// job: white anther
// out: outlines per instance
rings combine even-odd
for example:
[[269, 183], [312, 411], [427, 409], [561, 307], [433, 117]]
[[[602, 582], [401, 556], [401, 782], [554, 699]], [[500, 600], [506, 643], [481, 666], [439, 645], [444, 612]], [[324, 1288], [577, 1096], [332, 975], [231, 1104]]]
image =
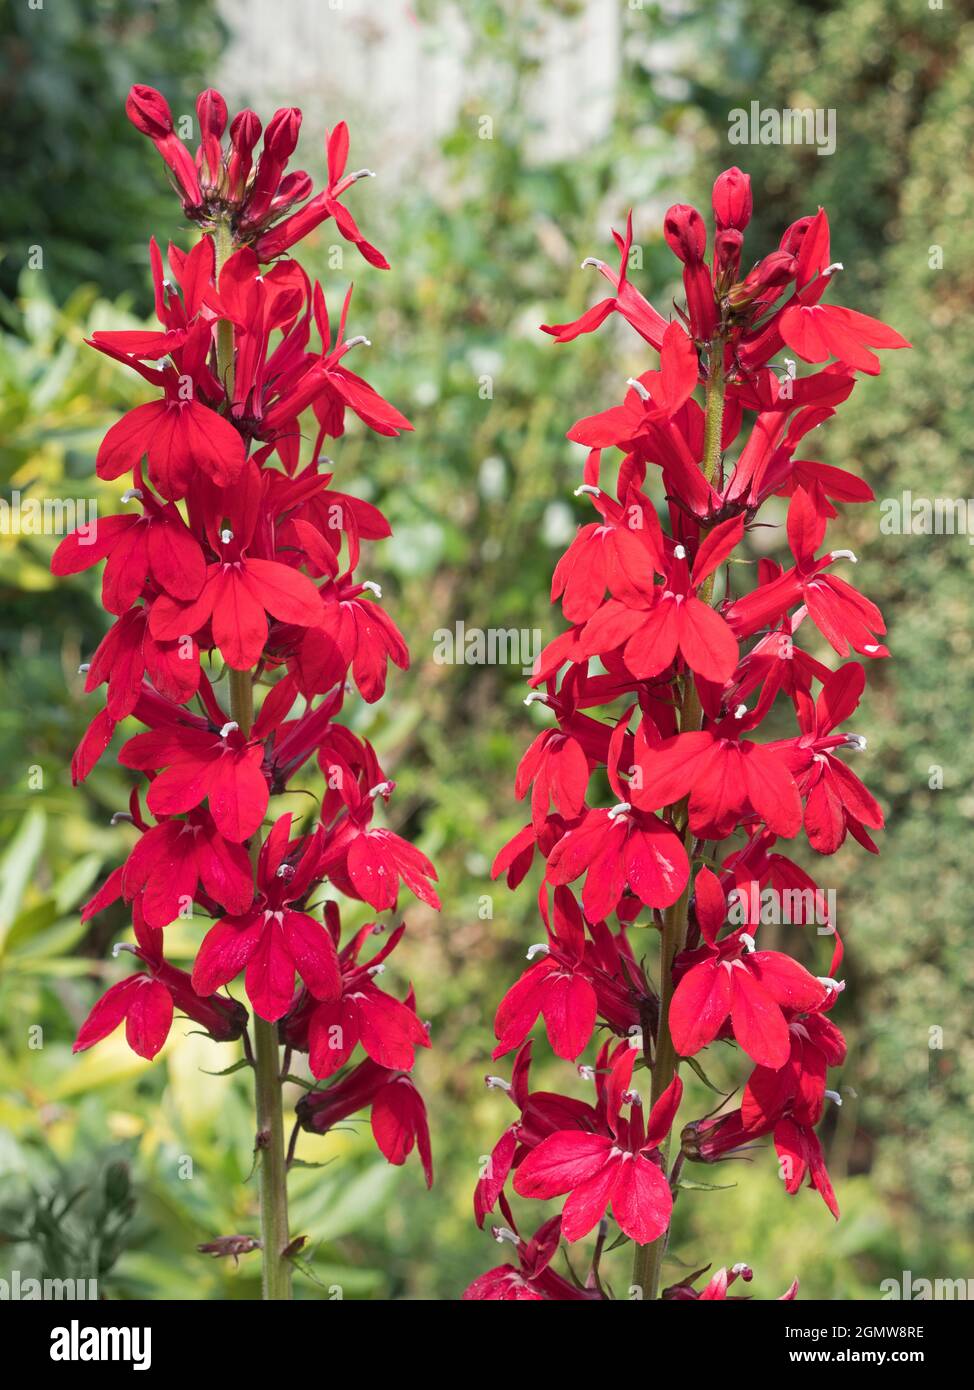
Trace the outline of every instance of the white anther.
[[864, 654], [872, 654], [880, 650], [879, 645], [875, 644], [868, 644], [863, 647]]
[[844, 265], [840, 262], [835, 262], [826, 267], [822, 274], [827, 277], [830, 276], [837, 271], [844, 270]]
[[500, 1226], [496, 1226], [492, 1227], [492, 1236], [499, 1244], [508, 1241], [516, 1245], [520, 1244], [520, 1238], [514, 1231], [509, 1228]]
[[220, 534], [221, 542], [228, 545], [233, 538], [233, 532], [228, 528], [224, 528]]
[[586, 257], [581, 263], [580, 269], [581, 267], [583, 269], [593, 267], [600, 269], [600, 270], [604, 268], [605, 262], [598, 258], [594, 257]]
[[375, 171], [367, 168], [362, 168], [348, 176], [351, 181], [356, 181], [363, 178], [371, 178], [376, 177]]
[[608, 819], [613, 820], [622, 815], [628, 813], [631, 809], [631, 803], [625, 801], [621, 801], [608, 810]]
[[276, 877], [283, 880], [288, 880], [293, 877], [295, 871], [294, 866], [287, 863], [282, 863], [276, 871]]
[[849, 749], [855, 751], [862, 751], [866, 749], [867, 745], [867, 740], [865, 736], [858, 734], [846, 734], [846, 744]]
[[634, 389], [643, 401], [648, 401], [651, 399], [650, 394], [646, 387], [636, 378], [631, 377], [627, 379], [627, 385]]
[[754, 952], [756, 948], [755, 938], [747, 933], [742, 933], [739, 939], [742, 946], [748, 953]]
[[598, 486], [587, 484], [583, 484], [574, 490], [573, 496], [578, 497], [586, 494], [596, 496], [601, 495], [601, 490]]
[[732, 1268], [731, 1273], [740, 1276], [750, 1272], [750, 1266], [742, 1262], [737, 1262]]
[[114, 826], [123, 823], [134, 824], [133, 818], [129, 812], [125, 811], [117, 811], [110, 817], [110, 825]]
[[490, 1075], [485, 1077], [485, 1084], [490, 1089], [500, 1089], [506, 1093], [510, 1093], [512, 1089], [511, 1084], [506, 1080], [498, 1076]]
[[630, 1048], [634, 1050], [641, 1050], [643, 1046], [643, 1035], [642, 1028], [637, 1024], [633, 1024], [627, 1031], [627, 1035]]
[[824, 1090], [824, 1096], [832, 1101], [837, 1106], [841, 1107], [843, 1103], [840, 1093], [830, 1090]]
[[823, 987], [832, 992], [841, 993], [845, 988], [845, 982], [835, 980], [830, 977], [816, 977], [818, 981]]
[[622, 1102], [632, 1106], [641, 1107], [642, 1101], [638, 1092], [634, 1090], [628, 1090], [622, 1094]]
[[363, 581], [362, 588], [368, 590], [373, 593], [376, 598], [381, 600], [382, 596], [382, 591], [381, 587], [376, 581]]
[[550, 703], [548, 697], [544, 692], [536, 691], [532, 691], [523, 699], [523, 704], [528, 707], [537, 702], [546, 704]]
[[846, 549], [842, 549], [831, 552], [831, 559], [836, 560], [842, 558], [846, 559], [855, 564], [859, 563], [857, 557], [853, 551]]
[[532, 962], [537, 955], [547, 955], [549, 952], [549, 947], [547, 943], [543, 942], [541, 943], [535, 943], [530, 946], [526, 954], [526, 958]]
[[577, 1066], [577, 1071], [579, 1078], [587, 1082], [593, 1082], [596, 1076], [596, 1072], [594, 1067], [588, 1064], [581, 1064]]
[[361, 345], [372, 347], [372, 341], [363, 335], [359, 335], [348, 340], [345, 344], [346, 349]]
[[387, 968], [385, 964], [381, 962], [368, 967], [367, 973], [372, 977], [376, 977], [384, 973]]
[[674, 557], [680, 560], [686, 559], [687, 553], [685, 547], [681, 544], [677, 544], [674, 548]]
[[394, 787], [394, 782], [387, 780], [373, 786], [368, 793], [369, 798], [373, 798], [378, 795], [386, 796], [391, 793]]
[[746, 704], [742, 703], [736, 706], [733, 712], [733, 717], [738, 720], [743, 719], [748, 712]]
[[91, 663], [86, 662], [79, 665], [78, 670], [78, 675], [86, 674], [90, 671], [91, 667]]
[[144, 497], [144, 492], [139, 488], [129, 488], [122, 494], [121, 501], [124, 505], [133, 500], [143, 501]]
[[137, 947], [130, 943], [116, 942], [112, 948], [112, 958], [117, 959], [122, 952], [131, 954], [138, 955]]
[[226, 739], [230, 733], [239, 729], [239, 724], [235, 721], [231, 720], [224, 724], [220, 731], [220, 737]]

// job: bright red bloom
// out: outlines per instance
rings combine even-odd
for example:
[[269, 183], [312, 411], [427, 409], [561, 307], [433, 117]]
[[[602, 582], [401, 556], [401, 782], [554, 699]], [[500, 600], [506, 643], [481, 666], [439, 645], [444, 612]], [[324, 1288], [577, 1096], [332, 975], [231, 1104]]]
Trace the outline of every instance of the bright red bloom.
[[403, 1165], [415, 1146], [418, 1151], [428, 1186], [432, 1186], [433, 1174], [429, 1132], [425, 1106], [417, 1088], [409, 1076], [403, 1072], [383, 1067], [368, 1058], [324, 1090], [309, 1092], [298, 1103], [296, 1110], [303, 1129], [321, 1135], [367, 1106], [371, 1106], [371, 1127], [377, 1145], [389, 1164]]
[[[346, 1064], [359, 1042], [373, 1062], [393, 1070], [411, 1071], [416, 1047], [430, 1047], [429, 1034], [413, 1008], [378, 988], [374, 980], [384, 968], [384, 963], [400, 941], [406, 926], [400, 925], [381, 949], [364, 965], [357, 959], [366, 940], [381, 928], [375, 923], [362, 927], [340, 954], [341, 990], [339, 997], [318, 1002], [310, 995], [303, 1005], [294, 1011], [282, 1029], [289, 1045], [307, 1047], [312, 1075], [321, 1080], [331, 1076]], [[340, 929], [336, 905], [329, 903], [329, 928], [337, 946]]]
[[738, 517], [721, 524], [711, 532], [698, 550], [691, 577], [685, 548], [678, 544], [665, 565], [663, 591], [657, 590], [650, 601], [641, 605], [607, 601], [587, 623], [580, 639], [584, 651], [595, 656], [623, 644], [623, 661], [633, 676], [642, 681], [663, 673], [680, 654], [690, 668], [707, 680], [723, 685], [738, 664], [738, 646], [730, 627], [716, 611], [697, 597], [698, 589], [739, 543], [743, 532], [743, 518]]
[[607, 1134], [587, 1134], [580, 1131], [559, 1131], [544, 1139], [525, 1159], [517, 1171], [513, 1187], [522, 1196], [545, 1199], [570, 1193], [562, 1213], [562, 1233], [571, 1244], [585, 1236], [610, 1208], [622, 1231], [640, 1245], [655, 1240], [668, 1226], [672, 1203], [670, 1188], [657, 1160], [659, 1146], [671, 1129], [682, 1095], [682, 1084], [678, 1076], [652, 1109], [645, 1131], [639, 1106], [634, 1101], [629, 1119], [621, 1116], [636, 1055], [628, 1049], [613, 1067]]
[[118, 755], [122, 765], [144, 771], [161, 771], [149, 788], [146, 804], [155, 815], [172, 815], [192, 810], [206, 798], [217, 830], [227, 839], [238, 843], [247, 840], [261, 824], [267, 809], [269, 794], [267, 782], [262, 770], [263, 749], [258, 740], [244, 738], [236, 724], [229, 720], [219, 731], [183, 723], [137, 735], [125, 744]]
[[138, 947], [128, 948], [148, 966], [147, 971], [130, 976], [109, 988], [93, 1007], [78, 1033], [72, 1051], [83, 1051], [110, 1035], [124, 1019], [127, 1044], [141, 1057], [151, 1061], [164, 1044], [171, 1028], [175, 1007], [180, 1009], [217, 1041], [231, 1041], [240, 1037], [246, 1025], [247, 1015], [243, 1006], [232, 1000], [200, 998], [194, 991], [189, 975], [163, 961], [161, 933], [137, 927]]
[[349, 807], [330, 835], [321, 859], [321, 867], [341, 891], [366, 902], [378, 911], [395, 908], [401, 881], [419, 898], [437, 910], [440, 905], [439, 898], [428, 880], [437, 878], [434, 866], [424, 854], [392, 831], [370, 824], [377, 794], [388, 799], [395, 784], [387, 783], [369, 790], [356, 807]]
[[272, 1023], [283, 1016], [293, 1003], [295, 972], [299, 974], [312, 995], [318, 999], [337, 999], [341, 992], [340, 969], [334, 943], [323, 924], [298, 907], [313, 883], [321, 852], [317, 838], [289, 841], [291, 815], [281, 816], [262, 846], [257, 871], [257, 894], [253, 906], [241, 915], [224, 917], [205, 935], [193, 969], [193, 986], [199, 994], [210, 995], [246, 968], [245, 987], [256, 1012]]
[[742, 927], [717, 943], [716, 936], [727, 915], [723, 893], [715, 876], [703, 867], [695, 880], [697, 920], [707, 945], [699, 950], [685, 953], [677, 967], [684, 970], [671, 1002], [669, 1022], [674, 1045], [682, 1055], [692, 1056], [715, 1039], [729, 1015], [736, 1040], [755, 1062], [774, 1069], [784, 1066], [789, 1057], [790, 1037], [783, 1007], [800, 1011], [821, 1007], [829, 991], [794, 960], [779, 952], [754, 950], [753, 941]]
[[198, 598], [185, 603], [162, 595], [152, 607], [149, 631], [159, 640], [173, 640], [187, 633], [196, 634], [208, 621], [212, 623], [213, 639], [231, 668], [248, 671], [256, 662], [268, 640], [267, 613], [287, 623], [310, 628], [322, 618], [321, 600], [313, 583], [305, 576], [277, 561], [249, 557], [243, 553], [240, 544], [233, 538], [221, 543], [221, 559], [208, 567], [206, 579]]
[[550, 1043], [555, 1054], [573, 1061], [587, 1045], [595, 1025], [598, 1000], [585, 960], [586, 950], [584, 923], [574, 899], [566, 888], [555, 889], [553, 921], [548, 930], [548, 946], [541, 959], [529, 967], [501, 1001], [495, 1020], [495, 1034], [499, 1042], [492, 1055], [497, 1058], [520, 1046], [541, 1014], [544, 1019]]
[[709, 729], [681, 734], [648, 748], [639, 762], [643, 781], [631, 792], [635, 806], [645, 808], [670, 805], [689, 795], [690, 826], [703, 839], [726, 837], [741, 820], [756, 815], [776, 834], [789, 839], [798, 833], [803, 819], [799, 791], [782, 753], [772, 746], [764, 746], [739, 736], [743, 725], [751, 723], [733, 713]]
[[803, 488], [796, 488], [788, 512], [788, 538], [796, 563], [795, 567], [734, 602], [724, 615], [738, 637], [744, 637], [777, 620], [798, 602], [804, 602], [812, 620], [840, 656], [847, 657], [851, 648], [873, 658], [888, 656], [888, 650], [877, 641], [877, 634], [885, 634], [885, 624], [878, 608], [845, 581], [823, 571], [840, 558], [856, 558], [849, 552], [830, 552], [816, 560], [814, 556], [825, 534], [826, 518], [819, 513]]
[[130, 495], [138, 498], [143, 507], [142, 515], [122, 515], [102, 517], [88, 529], [71, 533], [59, 544], [51, 560], [51, 572], [60, 577], [81, 572], [107, 558], [102, 583], [102, 598], [105, 609], [117, 615], [125, 613], [142, 594], [148, 581], [173, 598], [187, 600], [195, 598], [203, 586], [206, 569], [202, 550], [173, 503], [159, 504], [151, 494], [138, 489]]

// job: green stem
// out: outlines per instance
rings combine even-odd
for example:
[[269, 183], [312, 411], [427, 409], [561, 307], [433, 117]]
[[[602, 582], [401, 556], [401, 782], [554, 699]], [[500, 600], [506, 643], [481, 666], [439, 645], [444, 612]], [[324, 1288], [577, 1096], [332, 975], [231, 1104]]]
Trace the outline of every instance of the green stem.
[[[266, 1300], [287, 1300], [291, 1298], [291, 1265], [284, 1253], [289, 1243], [287, 1177], [279, 1046], [276, 1026], [254, 1015], [255, 1100], [259, 1165], [261, 1243], [263, 1255], [262, 1276], [262, 1299]], [[250, 734], [254, 721], [253, 672], [229, 670], [231, 716], [245, 736]], [[221, 319], [216, 328], [217, 370], [229, 397], [233, 389], [234, 351], [233, 324]], [[219, 221], [214, 228], [215, 268], [217, 277], [233, 249], [231, 229], [226, 221]], [[256, 833], [250, 840], [251, 859], [255, 869], [261, 841]]]
[[[255, 1088], [259, 1166], [261, 1243], [263, 1252], [262, 1297], [266, 1300], [286, 1300], [291, 1298], [291, 1264], [284, 1254], [290, 1240], [287, 1193], [287, 1175], [279, 1046], [276, 1025], [263, 1020], [255, 1013], [253, 1017], [254, 1032]], [[231, 670], [229, 676], [232, 717], [244, 735], [250, 734], [254, 717], [252, 672]], [[250, 842], [251, 858], [255, 865], [259, 849], [259, 838], [255, 833]]]
[[[680, 1060], [675, 1050], [669, 1027], [669, 1011], [674, 989], [672, 970], [675, 958], [685, 947], [692, 879], [691, 875], [682, 895], [664, 914], [660, 948], [660, 998], [659, 1019], [652, 1073], [651, 1105], [655, 1105], [678, 1073]], [[710, 345], [702, 472], [713, 485], [717, 481], [720, 469], [721, 437], [724, 404], [723, 341], [718, 338]], [[632, 1282], [644, 1299], [658, 1299], [663, 1264], [668, 1242], [668, 1230], [653, 1243], [635, 1247]], [[692, 673], [684, 675], [678, 728], [681, 733], [699, 730], [702, 718], [701, 708]], [[685, 801], [674, 810], [674, 818], [678, 825], [682, 823], [685, 849], [690, 853], [693, 837], [688, 821], [687, 805]], [[698, 595], [703, 602], [709, 603], [712, 595], [714, 575], [710, 575], [701, 587]], [[669, 1135], [660, 1147], [665, 1171], [668, 1163], [670, 1140]]]

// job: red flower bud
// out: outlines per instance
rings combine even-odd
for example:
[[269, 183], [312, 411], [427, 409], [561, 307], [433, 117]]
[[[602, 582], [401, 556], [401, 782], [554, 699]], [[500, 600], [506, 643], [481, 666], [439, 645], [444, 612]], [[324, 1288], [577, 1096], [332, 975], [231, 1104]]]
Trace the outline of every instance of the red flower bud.
[[713, 187], [713, 209], [717, 229], [721, 231], [729, 229], [741, 231], [748, 225], [752, 212], [752, 196], [749, 176], [735, 166], [720, 174]]
[[665, 215], [663, 229], [665, 238], [672, 251], [686, 265], [696, 264], [702, 261], [706, 247], [706, 229], [701, 216], [696, 209], [688, 205], [679, 204], [671, 207]]
[[739, 268], [743, 242], [743, 232], [733, 229], [724, 229], [718, 231], [715, 237], [715, 274], [728, 273], [732, 276], [736, 276]]
[[302, 118], [302, 114], [299, 108], [282, 108], [275, 113], [267, 127], [264, 139], [264, 154], [283, 163], [290, 157], [296, 147]]
[[261, 135], [262, 125], [256, 113], [246, 108], [233, 118], [230, 128], [230, 137], [232, 152], [228, 167], [228, 196], [233, 202], [238, 202], [242, 199], [253, 165], [252, 152]]
[[254, 111], [246, 108], [234, 117], [230, 127], [230, 139], [236, 156], [250, 156], [261, 134], [262, 128], [261, 121]]
[[154, 140], [160, 140], [173, 133], [173, 122], [169, 106], [162, 94], [152, 87], [136, 84], [130, 89], [125, 108], [130, 121], [139, 131]]
[[228, 112], [225, 100], [219, 92], [214, 89], [207, 89], [198, 96], [196, 106], [201, 132], [205, 136], [212, 136], [220, 141], [226, 128]]

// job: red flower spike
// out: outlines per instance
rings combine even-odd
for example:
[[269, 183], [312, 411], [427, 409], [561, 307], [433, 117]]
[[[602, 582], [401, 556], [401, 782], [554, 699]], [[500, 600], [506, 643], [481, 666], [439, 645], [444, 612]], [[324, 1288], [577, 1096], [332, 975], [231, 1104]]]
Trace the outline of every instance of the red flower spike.
[[[98, 477], [129, 482], [121, 501], [135, 507], [67, 536], [54, 551], [52, 573], [73, 576], [105, 561], [101, 601], [112, 619], [84, 670], [86, 693], [104, 695], [71, 761], [74, 782], [87, 778], [128, 716], [144, 726], [120, 748], [119, 762], [146, 778], [122, 814], [137, 836], [123, 865], [114, 868], [81, 911], [85, 922], [122, 900], [131, 911], [143, 971], [113, 985], [93, 1006], [74, 1046], [83, 1051], [124, 1023], [128, 1043], [140, 1057], [157, 1056], [179, 1011], [218, 1041], [239, 1041], [248, 1025], [247, 1009], [219, 992], [240, 974], [256, 1014], [279, 1027], [245, 1038], [245, 1058], [257, 1063], [260, 1123], [273, 1103], [278, 1067], [259, 1062], [271, 1036], [308, 1053], [313, 1073], [331, 1083], [298, 1113], [319, 1134], [348, 1114], [370, 1106], [375, 1145], [391, 1164], [418, 1149], [428, 1183], [433, 1178], [425, 1107], [409, 1074], [429, 1035], [412, 998], [381, 989], [378, 976], [403, 927], [366, 963], [358, 958], [373, 923], [342, 944], [337, 906], [324, 887], [391, 909], [402, 884], [435, 908], [434, 865], [399, 834], [371, 822], [375, 799], [392, 791], [369, 742], [340, 722], [343, 707], [383, 696], [389, 661], [405, 670], [409, 652], [391, 617], [373, 601], [378, 586], [356, 577], [363, 542], [387, 538], [391, 528], [377, 507], [335, 487], [322, 459], [323, 442], [353, 428], [392, 438], [413, 426], [348, 365], [348, 354], [369, 340], [348, 330], [351, 290], [332, 323], [323, 291], [292, 257], [262, 268], [328, 217], [372, 265], [388, 264], [362, 234], [342, 199], [367, 171], [345, 172], [350, 139], [343, 121], [328, 136], [321, 192], [308, 173], [288, 169], [302, 122], [298, 108], [281, 108], [264, 128], [252, 110], [231, 115], [220, 92], [207, 88], [195, 101], [200, 145], [192, 152], [178, 136], [168, 104], [154, 88], [135, 86], [125, 107], [135, 127], [155, 143], [179, 196], [183, 217], [201, 229], [190, 250], [148, 244], [157, 327], [93, 333], [90, 346], [138, 374], [153, 395], [110, 427], [97, 454]], [[310, 792], [302, 774], [318, 765], [326, 779], [316, 827], [301, 835], [282, 815], [262, 834], [273, 795]], [[164, 929], [205, 919], [191, 975], [164, 959]], [[531, 1253], [526, 1273], [555, 1288], [540, 1256]], [[262, 1214], [264, 1250], [271, 1251], [266, 1209]], [[366, 1062], [348, 1066], [360, 1044]]]
[[[493, 1077], [519, 1112], [501, 1133], [473, 1198], [478, 1225], [498, 1206], [517, 1255], [472, 1283], [466, 1299], [539, 1301], [602, 1296], [607, 1212], [637, 1244], [658, 1241], [668, 1229], [674, 1173], [664, 1172], [659, 1146], [680, 1101], [673, 1054], [690, 1057], [717, 1040], [738, 1047], [750, 1060], [740, 1109], [693, 1120], [683, 1130], [680, 1161], [718, 1162], [773, 1134], [789, 1194], [807, 1179], [838, 1214], [815, 1131], [827, 1096], [827, 1070], [844, 1061], [844, 1040], [829, 1016], [843, 987], [832, 978], [843, 957], [826, 892], [774, 844], [803, 832], [813, 850], [833, 854], [849, 836], [870, 852], [883, 811], [845, 760], [866, 741], [843, 730], [864, 692], [865, 666], [850, 661], [835, 672], [798, 645], [814, 624], [840, 656], [886, 657], [882, 614], [831, 568], [850, 553], [823, 547], [839, 504], [873, 500], [867, 483], [829, 462], [803, 456], [802, 442], [850, 396], [858, 373], [880, 369], [874, 350], [908, 346], [898, 333], [870, 318], [824, 302], [836, 272], [824, 209], [794, 222], [763, 256], [743, 258], [753, 199], [748, 174], [731, 167], [715, 180], [713, 260], [707, 264], [707, 229], [697, 209], [678, 203], [664, 217], [663, 236], [682, 264], [686, 303], [669, 325], [629, 282], [632, 219], [617, 241], [619, 270], [590, 260], [616, 291], [571, 322], [544, 328], [564, 344], [620, 314], [654, 352], [622, 401], [575, 423], [568, 436], [588, 449], [580, 488], [599, 516], [580, 529], [555, 569], [551, 593], [571, 626], [547, 644], [528, 683], [556, 721], [533, 739], [517, 769], [516, 796], [531, 794], [531, 820], [498, 851], [492, 871], [515, 888], [540, 858], [545, 879], [539, 900], [546, 938], [496, 1010], [496, 1058], [519, 1048], [512, 1085]], [[793, 926], [814, 924], [833, 937], [828, 979], [781, 951], [758, 950], [755, 939], [767, 901]], [[552, 1051], [595, 1082], [596, 1103], [527, 1088], [528, 1036], [541, 1019]], [[745, 540], [768, 498], [787, 497], [791, 568], [764, 556], [752, 585]], [[543, 1266], [518, 1236], [511, 1202], [565, 1195], [562, 1216], [545, 1225]], [[600, 1226], [588, 1272], [567, 1290], [546, 1282], [557, 1236], [576, 1244]], [[726, 1301], [750, 1270], [734, 1265], [697, 1287], [703, 1269], [661, 1292], [666, 1299]], [[629, 1086], [640, 1050], [667, 1087], [646, 1132]], [[662, 928], [659, 998], [639, 958], [652, 928]], [[823, 370], [780, 377], [779, 357], [787, 349]], [[772, 711], [794, 725], [772, 741], [759, 731]], [[632, 1280], [642, 1289], [656, 1262], [637, 1253]], [[818, 950], [813, 933], [786, 933], [807, 958]], [[726, 597], [713, 600], [715, 574], [726, 566]], [[619, 1039], [586, 1056], [599, 1029]], [[581, 881], [580, 909], [566, 886]], [[607, 781], [617, 804], [601, 806]], [[674, 932], [685, 948], [669, 955]]]

